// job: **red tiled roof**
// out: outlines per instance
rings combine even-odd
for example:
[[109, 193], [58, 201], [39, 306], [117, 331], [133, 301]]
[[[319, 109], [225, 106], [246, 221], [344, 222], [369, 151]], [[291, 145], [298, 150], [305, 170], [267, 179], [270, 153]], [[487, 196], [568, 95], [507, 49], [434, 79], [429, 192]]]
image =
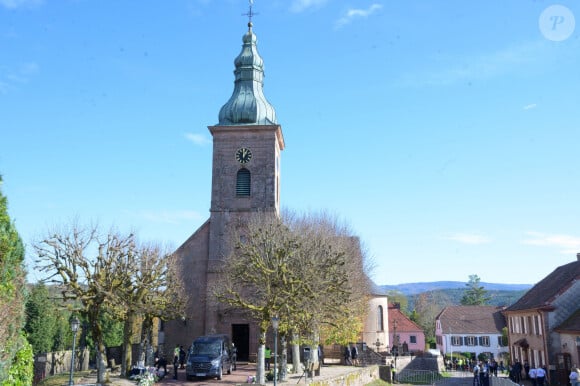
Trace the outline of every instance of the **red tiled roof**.
[[436, 318], [440, 321], [444, 334], [448, 334], [471, 333], [475, 334], [490, 333], [501, 333], [502, 328], [506, 326], [505, 318], [502, 313], [503, 308], [494, 306], [448, 306], [443, 309]]
[[555, 297], [563, 292], [576, 280], [580, 280], [580, 259], [557, 268], [549, 275], [535, 285], [527, 292], [515, 303], [506, 309], [507, 312], [540, 308], [550, 306]]
[[400, 311], [400, 308], [392, 304], [389, 304], [388, 311], [388, 317], [389, 321], [388, 325], [389, 329], [389, 333], [393, 333], [394, 325], [393, 321], [397, 321], [396, 328], [397, 333], [412, 332], [419, 332], [423, 333], [423, 329], [416, 324]]

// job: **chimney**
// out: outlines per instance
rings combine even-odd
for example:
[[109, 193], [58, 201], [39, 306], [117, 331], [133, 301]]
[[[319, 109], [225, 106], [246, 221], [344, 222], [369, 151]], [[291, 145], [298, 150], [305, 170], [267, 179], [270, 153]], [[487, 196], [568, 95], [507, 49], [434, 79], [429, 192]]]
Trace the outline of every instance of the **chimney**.
[[580, 253], [577, 253], [577, 261], [580, 261]]

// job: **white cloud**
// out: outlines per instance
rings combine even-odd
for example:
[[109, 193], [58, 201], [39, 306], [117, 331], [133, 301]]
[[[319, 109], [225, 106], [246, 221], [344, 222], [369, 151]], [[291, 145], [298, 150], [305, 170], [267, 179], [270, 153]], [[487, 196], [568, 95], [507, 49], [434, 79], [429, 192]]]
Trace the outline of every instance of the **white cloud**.
[[291, 2], [290, 10], [293, 12], [301, 12], [306, 10], [310, 8], [319, 7], [325, 4], [328, 0], [295, 0]]
[[483, 244], [488, 243], [491, 241], [489, 238], [479, 234], [459, 233], [454, 233], [444, 237], [445, 239], [454, 241], [465, 244]]
[[490, 79], [504, 74], [521, 74], [523, 68], [533, 72], [548, 61], [559, 60], [551, 55], [547, 55], [546, 51], [550, 48], [543, 39], [535, 41], [522, 43], [518, 45], [508, 47], [492, 52], [468, 55], [464, 54], [444, 56], [438, 56], [436, 61], [444, 63], [443, 67], [426, 69], [404, 74], [400, 78], [400, 85], [408, 87], [437, 86], [445, 86], [455, 84], [459, 82], [465, 82]]
[[555, 247], [559, 249], [561, 254], [574, 254], [580, 251], [580, 237], [557, 234], [548, 234], [530, 231], [525, 234], [529, 237], [521, 242], [524, 244], [548, 247]]
[[2, 6], [9, 9], [24, 8], [32, 8], [37, 7], [43, 4], [45, 0], [0, 0], [0, 6]]
[[9, 90], [17, 84], [24, 84], [28, 83], [31, 77], [35, 75], [39, 72], [39, 67], [37, 63], [31, 62], [27, 62], [19, 65], [18, 69], [14, 70], [4, 67], [0, 69], [0, 73], [4, 73], [3, 78], [0, 78], [0, 94], [7, 94]]
[[186, 132], [185, 137], [185, 138], [190, 141], [197, 145], [203, 146], [211, 143], [211, 140], [206, 136], [201, 134], [187, 133]]
[[382, 8], [382, 5], [375, 3], [370, 6], [369, 8], [365, 9], [351, 9], [347, 10], [345, 15], [339, 19], [336, 23], [336, 28], [340, 28], [345, 25], [349, 24], [356, 18], [366, 18], [370, 16], [374, 13], [378, 11]]
[[148, 221], [160, 223], [175, 224], [179, 224], [184, 221], [198, 221], [202, 219], [202, 216], [198, 212], [192, 211], [163, 211], [159, 212], [142, 212], [136, 215]]
[[529, 104], [523, 107], [524, 111], [525, 110], [535, 109], [537, 106], [537, 104], [533, 103], [531, 104]]

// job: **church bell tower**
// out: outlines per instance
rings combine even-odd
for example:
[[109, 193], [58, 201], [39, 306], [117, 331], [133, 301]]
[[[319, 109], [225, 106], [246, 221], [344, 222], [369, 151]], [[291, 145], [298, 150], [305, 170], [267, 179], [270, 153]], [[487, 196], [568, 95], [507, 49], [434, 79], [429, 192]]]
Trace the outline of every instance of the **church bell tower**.
[[258, 52], [256, 44], [257, 39], [252, 29], [251, 18], [244, 38], [241, 53], [235, 58], [235, 75], [234, 90], [230, 98], [219, 111], [219, 124], [208, 127], [213, 137], [212, 186], [210, 214], [209, 269], [211, 273], [211, 262], [215, 263], [227, 255], [227, 250], [229, 230], [241, 222], [252, 212], [280, 212], [280, 155], [285, 146], [281, 127], [277, 122], [275, 110], [263, 94], [263, 61]]

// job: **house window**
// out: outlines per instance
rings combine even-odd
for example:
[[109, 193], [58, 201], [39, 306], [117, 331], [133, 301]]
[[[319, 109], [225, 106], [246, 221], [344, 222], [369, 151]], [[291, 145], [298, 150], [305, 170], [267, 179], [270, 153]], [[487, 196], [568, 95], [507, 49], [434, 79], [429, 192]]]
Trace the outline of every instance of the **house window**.
[[451, 345], [454, 346], [459, 346], [463, 345], [463, 337], [459, 336], [451, 336]]
[[535, 331], [536, 335], [541, 335], [540, 322], [540, 317], [539, 315], [535, 315], [534, 317], [534, 321]]
[[525, 323], [525, 319], [522, 315], [519, 319], [520, 319], [520, 332], [524, 334], [526, 333]]
[[482, 346], [486, 347], [490, 347], [490, 341], [489, 336], [480, 336], [479, 339], [479, 345]]
[[251, 179], [251, 175], [248, 169], [242, 168], [237, 172], [236, 187], [236, 197], [246, 197], [250, 196]]
[[468, 346], [476, 346], [477, 344], [477, 337], [475, 336], [466, 336], [465, 339], [465, 345]]
[[417, 337], [413, 335], [410, 335], [409, 339], [411, 344], [416, 344], [417, 342]]
[[384, 331], [383, 314], [383, 307], [379, 305], [377, 311], [377, 331]]
[[505, 341], [504, 343], [504, 339], [503, 336], [498, 336], [497, 339], [498, 337], [498, 342], [497, 342], [499, 347], [505, 347], [507, 345]]

